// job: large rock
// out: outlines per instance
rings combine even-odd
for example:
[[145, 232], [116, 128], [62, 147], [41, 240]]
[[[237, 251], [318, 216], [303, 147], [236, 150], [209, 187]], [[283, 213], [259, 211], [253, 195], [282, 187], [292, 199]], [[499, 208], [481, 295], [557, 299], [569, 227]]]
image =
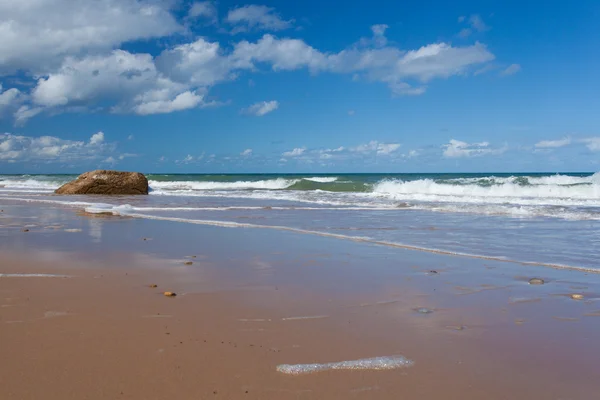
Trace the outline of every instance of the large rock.
[[57, 189], [54, 193], [71, 195], [80, 194], [126, 195], [139, 195], [148, 194], [148, 180], [143, 174], [135, 172], [123, 172], [107, 170], [94, 170], [96, 171], [87, 172], [79, 176], [77, 179], [66, 184]]

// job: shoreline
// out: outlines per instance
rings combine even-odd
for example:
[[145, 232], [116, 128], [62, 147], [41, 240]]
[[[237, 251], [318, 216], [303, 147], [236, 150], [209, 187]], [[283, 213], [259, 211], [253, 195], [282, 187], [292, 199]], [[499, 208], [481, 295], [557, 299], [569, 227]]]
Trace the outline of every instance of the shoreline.
[[[273, 225], [265, 225], [228, 221], [191, 219], [187, 218], [167, 217], [129, 212], [125, 210], [119, 210], [117, 205], [110, 208], [85, 207], [86, 204], [90, 205], [99, 203], [75, 202], [70, 202], [54, 200], [0, 197], [0, 199], [17, 203], [34, 203], [67, 206], [72, 210], [77, 206], [85, 208], [78, 213], [84, 213], [89, 216], [98, 215], [108, 215], [117, 217], [164, 221], [227, 228], [241, 228], [274, 230], [308, 235], [312, 235], [354, 242], [420, 252], [429, 253], [453, 257], [460, 257], [516, 264], [527, 266], [547, 267], [552, 269], [595, 274], [600, 274], [600, 268], [589, 267], [537, 261], [520, 260], [503, 256], [495, 256], [469, 253], [419, 246], [364, 237], [340, 234], [329, 232], [317, 231], [287, 226]], [[389, 211], [394, 209], [369, 209], [369, 211]], [[257, 207], [254, 209], [264, 209], [264, 207]], [[352, 208], [344, 208], [343, 210], [352, 210]], [[269, 209], [277, 209], [276, 206]]]
[[[593, 398], [600, 388], [593, 371], [597, 370], [600, 350], [595, 350], [594, 334], [600, 327], [600, 276], [519, 265], [508, 262], [450, 257], [288, 232], [240, 229], [115, 217], [81, 217], [71, 210], [50, 207], [4, 206], [1, 222], [11, 218], [12, 227], [0, 227], [0, 273], [47, 273], [73, 276], [69, 278], [0, 277], [0, 342], [12, 344], [1, 350], [0, 395], [3, 399], [106, 398], [155, 399], [166, 397], [292, 399], [398, 398], [501, 399]], [[292, 376], [277, 372], [277, 365], [319, 364], [395, 356], [404, 356], [415, 365], [391, 370], [339, 370]], [[542, 277], [546, 283], [537, 287], [526, 282], [531, 277]], [[583, 293], [583, 301], [569, 299], [570, 293]], [[162, 290], [176, 291], [176, 298], [163, 297]], [[28, 233], [18, 227], [35, 222]]]

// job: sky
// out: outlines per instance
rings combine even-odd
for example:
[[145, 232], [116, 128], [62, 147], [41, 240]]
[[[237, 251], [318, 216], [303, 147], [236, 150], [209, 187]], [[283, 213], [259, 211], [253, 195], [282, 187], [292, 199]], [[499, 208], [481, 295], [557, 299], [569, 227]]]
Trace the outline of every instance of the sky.
[[588, 0], [567, 3], [514, 0], [460, 1], [264, 1], [258, 2], [159, 0], [0, 0], [0, 173], [75, 173], [97, 168], [172, 173], [393, 172], [596, 172], [600, 167], [600, 2]]

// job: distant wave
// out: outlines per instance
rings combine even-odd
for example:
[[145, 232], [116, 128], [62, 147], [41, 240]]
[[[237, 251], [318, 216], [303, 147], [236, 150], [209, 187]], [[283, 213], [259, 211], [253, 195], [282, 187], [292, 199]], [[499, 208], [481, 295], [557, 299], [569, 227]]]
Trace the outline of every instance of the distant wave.
[[374, 185], [372, 193], [400, 200], [407, 200], [436, 202], [471, 203], [507, 203], [530, 205], [535, 204], [595, 206], [600, 206], [600, 172], [585, 178], [558, 175], [545, 177], [491, 178], [469, 178], [469, 180], [462, 178], [440, 182], [430, 179], [423, 179], [410, 181], [394, 180], [384, 180]]
[[309, 181], [311, 181], [321, 183], [329, 183], [337, 181], [339, 179], [336, 177], [311, 177], [309, 178], [302, 178]]
[[278, 178], [274, 179], [253, 181], [236, 181], [232, 182], [222, 181], [155, 181], [153, 180], [149, 181], [149, 186], [154, 190], [191, 190], [243, 190], [252, 189], [275, 190], [285, 189], [296, 183], [298, 179], [291, 179]]

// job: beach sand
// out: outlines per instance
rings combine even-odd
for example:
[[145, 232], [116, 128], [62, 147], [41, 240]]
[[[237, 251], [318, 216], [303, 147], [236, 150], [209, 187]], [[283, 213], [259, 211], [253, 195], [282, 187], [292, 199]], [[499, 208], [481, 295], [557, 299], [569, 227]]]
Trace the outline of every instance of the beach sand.
[[[411, 251], [288, 232], [224, 228], [106, 216], [90, 217], [64, 209], [4, 204], [0, 224], [0, 399], [11, 399], [400, 399], [596, 399], [600, 390], [600, 346], [596, 343], [600, 325], [600, 276], [588, 273]], [[279, 365], [339, 362], [400, 355], [413, 363], [391, 370], [331, 370], [291, 376], [276, 370]], [[529, 278], [544, 278], [544, 285], [529, 285]], [[583, 300], [572, 300], [570, 294], [583, 294]], [[176, 292], [176, 297], [164, 297], [163, 291]]]

